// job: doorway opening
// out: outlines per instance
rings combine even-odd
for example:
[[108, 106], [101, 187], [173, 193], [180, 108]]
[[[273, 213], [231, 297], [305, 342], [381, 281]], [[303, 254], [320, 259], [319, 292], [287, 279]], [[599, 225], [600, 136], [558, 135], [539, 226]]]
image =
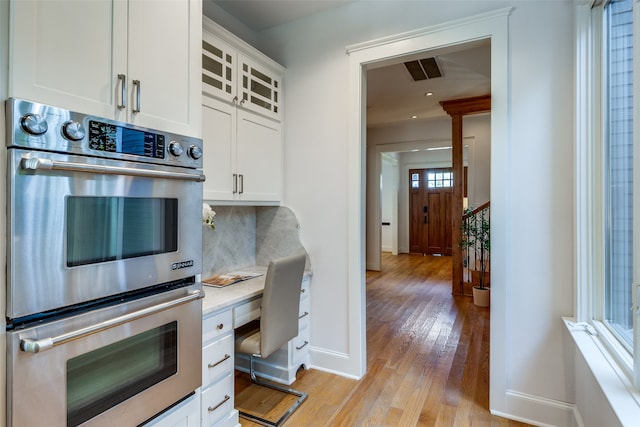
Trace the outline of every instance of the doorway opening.
[[[509, 8], [469, 18], [436, 28], [422, 30], [348, 47], [349, 63], [349, 93], [348, 97], [350, 104], [348, 159], [349, 170], [347, 187], [350, 194], [360, 195], [349, 199], [348, 237], [349, 257], [348, 263], [349, 349], [351, 366], [358, 368], [357, 375], [362, 376], [366, 371], [366, 344], [365, 263], [369, 258], [365, 256], [371, 242], [379, 232], [370, 233], [368, 217], [365, 223], [365, 216], [375, 217], [377, 210], [366, 209], [372, 198], [365, 190], [372, 169], [379, 172], [379, 160], [367, 154], [376, 149], [370, 140], [371, 130], [367, 126], [368, 113], [366, 102], [367, 70], [389, 61], [396, 61], [401, 57], [488, 39], [491, 43], [491, 98], [494, 102], [491, 113], [491, 189], [492, 217], [497, 224], [508, 223], [506, 216], [507, 196], [509, 122], [508, 117], [509, 77], [508, 23]], [[501, 374], [506, 361], [506, 324], [502, 319], [506, 317], [505, 289], [503, 281], [506, 277], [507, 236], [504, 229], [492, 234], [493, 285], [498, 289], [492, 295], [491, 314], [500, 321], [491, 323], [491, 371], [497, 373], [490, 383], [491, 409], [504, 410], [507, 385], [505, 376]], [[379, 203], [379, 190], [373, 192], [375, 200]], [[379, 231], [380, 218], [376, 216], [375, 222]]]

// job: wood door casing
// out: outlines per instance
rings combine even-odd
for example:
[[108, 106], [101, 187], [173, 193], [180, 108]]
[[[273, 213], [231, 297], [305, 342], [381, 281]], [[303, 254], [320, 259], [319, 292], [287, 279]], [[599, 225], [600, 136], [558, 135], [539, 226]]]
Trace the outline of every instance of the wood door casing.
[[451, 168], [440, 168], [438, 169], [411, 169], [409, 173], [410, 235], [410, 252], [415, 253], [452, 255], [451, 212], [452, 194], [453, 186], [434, 187], [428, 188], [428, 173], [451, 173]]

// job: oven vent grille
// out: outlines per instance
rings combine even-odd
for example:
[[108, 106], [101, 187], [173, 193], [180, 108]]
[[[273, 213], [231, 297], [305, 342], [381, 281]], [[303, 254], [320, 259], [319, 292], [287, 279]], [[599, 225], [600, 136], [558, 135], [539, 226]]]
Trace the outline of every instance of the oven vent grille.
[[427, 58], [406, 62], [404, 64], [414, 81], [418, 81], [435, 78], [442, 77], [442, 73], [438, 64], [435, 57]]

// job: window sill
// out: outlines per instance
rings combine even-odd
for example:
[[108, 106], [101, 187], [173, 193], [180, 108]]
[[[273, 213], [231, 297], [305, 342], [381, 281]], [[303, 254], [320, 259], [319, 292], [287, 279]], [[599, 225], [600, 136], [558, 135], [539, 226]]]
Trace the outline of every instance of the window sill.
[[563, 321], [573, 340], [598, 384], [607, 401], [600, 403], [608, 404], [623, 426], [635, 425], [640, 417], [640, 392], [634, 388], [629, 378], [604, 345], [598, 335], [592, 335], [585, 327], [575, 326], [575, 319], [563, 317]]

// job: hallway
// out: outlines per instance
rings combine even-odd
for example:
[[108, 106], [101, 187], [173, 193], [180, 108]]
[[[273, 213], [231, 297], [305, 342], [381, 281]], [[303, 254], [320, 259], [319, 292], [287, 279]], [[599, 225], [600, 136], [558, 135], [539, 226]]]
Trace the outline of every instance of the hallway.
[[[383, 252], [381, 272], [367, 271], [367, 375], [359, 382], [316, 370], [300, 372], [293, 387], [309, 393], [309, 398], [287, 422], [289, 426], [525, 426], [525, 424], [493, 416], [488, 412], [489, 390], [489, 309], [474, 306], [470, 297], [452, 297], [451, 292], [451, 257], [426, 256], [403, 254], [396, 256]], [[245, 373], [236, 376], [236, 395], [247, 383]], [[241, 419], [242, 426], [256, 425]]]

